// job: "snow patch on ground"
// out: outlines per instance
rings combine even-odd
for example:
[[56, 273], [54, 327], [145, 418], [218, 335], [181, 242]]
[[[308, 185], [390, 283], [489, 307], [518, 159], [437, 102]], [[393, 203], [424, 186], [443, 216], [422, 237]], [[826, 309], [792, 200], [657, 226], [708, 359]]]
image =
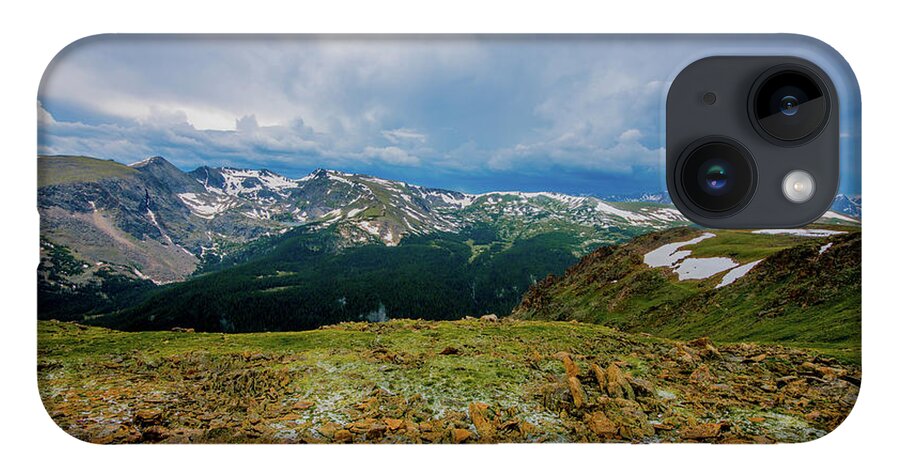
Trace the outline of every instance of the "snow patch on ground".
[[129, 167], [140, 167], [148, 164], [153, 161], [154, 157], [149, 157], [142, 160], [129, 164]]
[[680, 281], [685, 280], [694, 280], [705, 279], [738, 266], [738, 263], [729, 258], [719, 257], [713, 257], [709, 258], [689, 258], [685, 259], [674, 268], [675, 273], [677, 274]]
[[727, 270], [737, 267], [739, 263], [729, 258], [720, 257], [702, 258], [689, 258], [691, 250], [681, 250], [682, 247], [692, 245], [716, 236], [715, 234], [707, 232], [696, 238], [686, 241], [667, 244], [647, 253], [644, 257], [644, 263], [652, 268], [669, 267], [677, 274], [679, 280], [690, 280], [705, 279]]
[[707, 232], [696, 238], [686, 241], [667, 244], [647, 253], [644, 257], [644, 263], [652, 268], [661, 267], [673, 267], [679, 262], [691, 254], [689, 250], [678, 251], [680, 247], [696, 244], [707, 239], [715, 237], [715, 234]]
[[343, 183], [353, 186], [355, 185], [355, 182], [349, 180], [343, 176], [345, 174], [340, 174], [330, 170], [327, 174], [327, 179], [331, 181]]
[[463, 194], [458, 198], [449, 193], [434, 191], [429, 191], [424, 194], [430, 197], [436, 197], [448, 205], [460, 208], [465, 208], [471, 205], [475, 200], [476, 196], [473, 195]]
[[716, 287], [717, 289], [731, 284], [748, 273], [751, 270], [763, 260], [755, 260], [757, 261], [750, 262], [732, 269], [723, 277], [721, 282]]
[[268, 210], [260, 209], [253, 209], [248, 212], [241, 213], [246, 217], [259, 220], [266, 219], [270, 219], [271, 216]]
[[200, 196], [194, 193], [180, 193], [176, 196], [191, 210], [192, 214], [205, 219], [210, 220], [219, 214], [235, 206], [238, 203], [233, 199], [226, 196], [210, 196], [206, 197]]
[[360, 213], [364, 212], [367, 208], [363, 207], [365, 208], [356, 208], [349, 211], [348, 211], [346, 216], [349, 218], [353, 218], [354, 217]]
[[661, 221], [669, 222], [682, 221], [687, 221], [686, 219], [678, 210], [670, 208], [660, 208], [655, 210], [651, 210], [647, 212], [652, 217]]
[[849, 216], [845, 215], [832, 211], [826, 211], [821, 218], [824, 219], [834, 219], [841, 220], [853, 223], [859, 223], [859, 220]]
[[380, 230], [376, 225], [371, 222], [365, 221], [359, 221], [358, 226], [368, 233], [375, 236], [380, 238]]
[[603, 213], [620, 217], [632, 223], [642, 223], [648, 221], [646, 216], [644, 216], [616, 208], [604, 202], [598, 200], [595, 209], [597, 211]]
[[[262, 189], [267, 189], [276, 192], [281, 192], [286, 189], [297, 188], [297, 182], [280, 175], [264, 170], [248, 170], [244, 169], [222, 168], [221, 172], [225, 182], [223, 191], [231, 195], [240, 195], [248, 193], [257, 192]], [[257, 185], [250, 187], [245, 186], [244, 182], [249, 179], [255, 179], [262, 185]]]
[[823, 237], [846, 233], [847, 232], [842, 231], [823, 229], [802, 229], [798, 228], [796, 229], [764, 229], [751, 231], [755, 234], [780, 235], [790, 235], [804, 237]]
[[174, 242], [160, 225], [157, 220], [155, 214], [152, 210], [148, 208], [147, 210], [148, 216], [151, 222], [157, 229], [161, 235], [164, 240], [170, 245], [174, 245]]

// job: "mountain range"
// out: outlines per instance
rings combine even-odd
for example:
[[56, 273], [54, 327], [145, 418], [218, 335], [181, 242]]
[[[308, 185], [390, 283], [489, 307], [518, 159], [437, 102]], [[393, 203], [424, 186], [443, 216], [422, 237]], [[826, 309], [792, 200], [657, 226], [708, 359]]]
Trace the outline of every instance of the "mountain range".
[[345, 247], [373, 242], [395, 247], [404, 237], [440, 232], [455, 232], [484, 225], [495, 227], [504, 239], [526, 238], [550, 229], [571, 228], [582, 234], [585, 253], [592, 244], [610, 242], [609, 236], [619, 231], [652, 230], [687, 221], [669, 205], [624, 203], [613, 205], [592, 197], [578, 197], [554, 193], [495, 192], [476, 195], [430, 188], [363, 175], [320, 169], [296, 180], [265, 170], [202, 167], [185, 173], [161, 157], [152, 157], [128, 166], [116, 162], [83, 157], [55, 156], [39, 158], [38, 202], [42, 218], [42, 234], [46, 240], [74, 247], [91, 263], [102, 262], [128, 273], [162, 283], [181, 280], [196, 270], [203, 260], [221, 258], [243, 244], [260, 237], [283, 233], [295, 227], [333, 228]]
[[[86, 157], [56, 156], [39, 158], [38, 206], [41, 213], [41, 264], [39, 268], [39, 313], [43, 318], [92, 319], [97, 323], [125, 329], [162, 329], [179, 326], [231, 331], [306, 329], [349, 320], [380, 320], [399, 317], [450, 319], [489, 313], [506, 314], [519, 304], [523, 294], [549, 275], [559, 275], [598, 247], [622, 244], [644, 234], [690, 225], [661, 195], [647, 195], [643, 201], [609, 202], [592, 197], [510, 191], [471, 194], [431, 188], [364, 175], [321, 169], [295, 180], [267, 170], [201, 167], [186, 173], [159, 156], [128, 165]], [[857, 219], [829, 211], [821, 223], [856, 226]]]

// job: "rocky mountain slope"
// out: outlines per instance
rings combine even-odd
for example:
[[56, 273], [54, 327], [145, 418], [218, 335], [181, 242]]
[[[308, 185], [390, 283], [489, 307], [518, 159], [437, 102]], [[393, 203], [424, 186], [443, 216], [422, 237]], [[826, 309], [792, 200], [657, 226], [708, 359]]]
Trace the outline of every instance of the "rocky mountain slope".
[[178, 195], [206, 193], [202, 185], [163, 159], [156, 157], [128, 166], [113, 162], [81, 157], [42, 157], [38, 159], [39, 173], [38, 205], [41, 216], [41, 234], [45, 242], [69, 248], [88, 265], [90, 273], [103, 268], [136, 277], [151, 279], [159, 283], [180, 280], [194, 271], [205, 251], [216, 247], [219, 240], [231, 243], [244, 242], [276, 229], [273, 224], [247, 217], [236, 211], [227, 210], [216, 220], [207, 220], [194, 214]]
[[600, 325], [562, 322], [519, 321], [486, 316], [480, 319], [446, 322], [401, 320], [384, 323], [351, 323], [308, 332], [225, 335], [184, 332], [120, 332], [77, 324], [47, 321], [39, 323], [38, 373], [41, 396], [48, 413], [63, 430], [78, 438], [96, 443], [183, 442], [340, 443], [358, 442], [391, 443], [595, 442], [600, 441], [657, 442], [765, 443], [807, 441], [821, 437], [841, 423], [854, 404], [861, 383], [859, 365], [814, 352], [770, 345], [744, 344], [723, 345], [705, 338], [687, 342], [619, 332]]

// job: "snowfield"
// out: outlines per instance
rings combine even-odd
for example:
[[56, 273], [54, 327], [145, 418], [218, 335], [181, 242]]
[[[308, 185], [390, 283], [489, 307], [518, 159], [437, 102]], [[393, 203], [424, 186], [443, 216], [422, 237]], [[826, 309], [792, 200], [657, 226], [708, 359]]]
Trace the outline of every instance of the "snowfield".
[[790, 235], [804, 237], [823, 237], [846, 233], [847, 232], [842, 231], [822, 229], [801, 229], [764, 229], [751, 231], [755, 234], [782, 235]]
[[738, 263], [729, 258], [719, 257], [714, 257], [710, 258], [686, 258], [673, 269], [678, 276], [679, 280], [694, 280], [705, 279], [738, 266]]
[[860, 223], [859, 220], [850, 216], [842, 214], [830, 210], [825, 212], [821, 218], [826, 219], [834, 219], [846, 221], [853, 223]]
[[205, 219], [209, 220], [226, 211], [239, 205], [239, 201], [227, 196], [200, 196], [194, 193], [180, 193], [176, 195], [191, 211], [195, 215]]
[[696, 238], [686, 241], [667, 244], [647, 253], [644, 257], [644, 263], [652, 268], [667, 267], [672, 268], [680, 281], [705, 279], [727, 270], [737, 267], [738, 263], [729, 258], [720, 257], [702, 258], [689, 258], [691, 250], [680, 250], [682, 247], [699, 243], [710, 238], [715, 238], [715, 234], [707, 232]]
[[[713, 233], [707, 232], [690, 240], [663, 245], [645, 254], [643, 260], [645, 264], [652, 268], [669, 267], [678, 277], [679, 281], [688, 280], [706, 279], [728, 270], [716, 287], [717, 289], [730, 285], [748, 273], [763, 260], [762, 259], [743, 264], [726, 257], [690, 258], [692, 251], [680, 249], [686, 246], [693, 245], [717, 236]], [[777, 235], [787, 235], [814, 238], [818, 238], [847, 233], [843, 231], [822, 229], [765, 229], [761, 230], [753, 230], [752, 234]], [[834, 243], [828, 243], [821, 246], [818, 251], [820, 255], [826, 252]]]
[[678, 251], [680, 247], [696, 244], [707, 239], [716, 237], [715, 234], [707, 232], [698, 237], [688, 241], [672, 243], [664, 245], [648, 253], [644, 257], [644, 263], [652, 268], [663, 267], [673, 267], [679, 262], [691, 254], [691, 251], [686, 250], [682, 251]]
[[745, 275], [763, 260], [758, 260], [742, 265], [732, 269], [723, 277], [721, 282], [716, 287], [717, 289], [731, 284]]

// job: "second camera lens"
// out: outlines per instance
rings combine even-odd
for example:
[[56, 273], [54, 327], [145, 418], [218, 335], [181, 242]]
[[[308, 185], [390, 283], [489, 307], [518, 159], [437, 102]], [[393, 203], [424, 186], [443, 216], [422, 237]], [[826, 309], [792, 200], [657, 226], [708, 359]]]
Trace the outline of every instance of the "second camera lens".
[[828, 118], [830, 106], [826, 92], [821, 82], [812, 72], [808, 72], [799, 67], [787, 65], [766, 72], [757, 82], [751, 97], [751, 116], [757, 127], [763, 134], [782, 142], [799, 143], [815, 136], [824, 126]]
[[748, 151], [735, 142], [725, 138], [710, 138], [696, 142], [686, 149], [677, 165], [679, 181], [676, 187], [684, 199], [699, 209], [698, 212], [712, 216], [736, 212], [749, 202], [755, 190], [756, 176], [756, 168]]

